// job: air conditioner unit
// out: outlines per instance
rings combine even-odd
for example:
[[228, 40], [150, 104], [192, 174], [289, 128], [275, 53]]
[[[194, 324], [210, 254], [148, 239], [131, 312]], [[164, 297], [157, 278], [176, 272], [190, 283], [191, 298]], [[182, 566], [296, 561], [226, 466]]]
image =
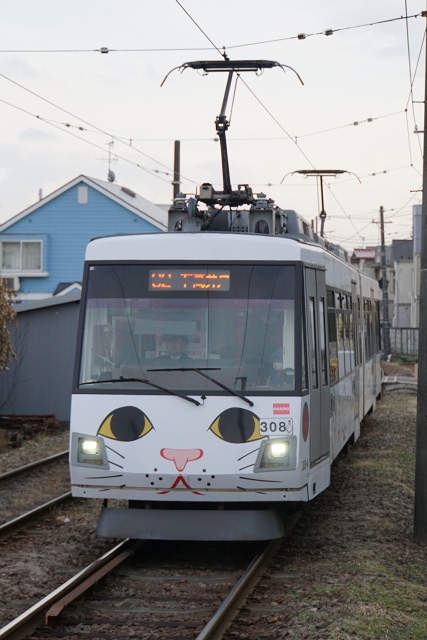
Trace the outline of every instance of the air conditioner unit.
[[1, 279], [8, 289], [14, 291], [18, 291], [20, 287], [20, 280], [18, 276], [12, 276], [10, 277], [2, 277]]

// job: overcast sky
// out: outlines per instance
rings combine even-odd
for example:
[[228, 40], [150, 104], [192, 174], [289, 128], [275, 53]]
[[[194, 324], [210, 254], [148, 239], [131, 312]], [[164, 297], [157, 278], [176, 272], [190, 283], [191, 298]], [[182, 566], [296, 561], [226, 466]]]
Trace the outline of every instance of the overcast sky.
[[293, 0], [99, 0], [17, 0], [4, 3], [0, 28], [0, 224], [32, 204], [81, 174], [106, 180], [109, 168], [115, 173], [117, 183], [130, 188], [154, 203], [171, 203], [174, 140], [181, 140], [182, 191], [191, 195], [203, 181], [222, 187], [220, 151], [215, 132], [215, 119], [221, 109], [226, 79], [225, 74], [200, 75], [196, 70], [174, 71], [161, 88], [161, 81], [171, 69], [191, 60], [219, 60], [224, 47], [230, 59], [269, 59], [294, 68], [303, 79], [303, 86], [292, 70], [270, 69], [259, 75], [245, 73], [231, 94], [226, 114], [230, 121], [228, 144], [232, 185], [248, 184], [257, 192], [264, 192], [283, 208], [294, 209], [311, 221], [317, 218], [320, 208], [317, 179], [292, 173], [304, 169], [340, 169], [350, 173], [325, 180], [326, 237], [349, 248], [379, 244], [379, 207], [384, 205], [386, 241], [412, 237], [412, 206], [421, 202], [422, 146], [423, 117], [425, 41], [425, 18], [417, 16], [426, 4], [415, 0]]

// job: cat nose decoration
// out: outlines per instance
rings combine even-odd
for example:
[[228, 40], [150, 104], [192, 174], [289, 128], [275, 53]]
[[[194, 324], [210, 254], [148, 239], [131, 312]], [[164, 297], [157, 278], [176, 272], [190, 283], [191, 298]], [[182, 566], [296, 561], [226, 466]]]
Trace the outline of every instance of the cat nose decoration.
[[161, 456], [166, 459], [174, 462], [176, 468], [180, 473], [184, 470], [188, 462], [196, 460], [203, 456], [203, 451], [200, 449], [179, 449], [165, 448], [160, 451]]

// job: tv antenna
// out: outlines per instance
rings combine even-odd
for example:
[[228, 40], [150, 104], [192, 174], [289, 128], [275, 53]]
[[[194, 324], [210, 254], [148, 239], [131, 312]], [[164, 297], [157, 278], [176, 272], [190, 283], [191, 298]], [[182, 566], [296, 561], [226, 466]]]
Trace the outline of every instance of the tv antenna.
[[[115, 182], [116, 177], [114, 172], [111, 168], [112, 158], [112, 149], [114, 145], [114, 141], [113, 139], [108, 143], [107, 143], [109, 148], [108, 151], [108, 171], [107, 178], [108, 176], [108, 181], [112, 183]], [[117, 158], [114, 158], [114, 161], [117, 161]]]

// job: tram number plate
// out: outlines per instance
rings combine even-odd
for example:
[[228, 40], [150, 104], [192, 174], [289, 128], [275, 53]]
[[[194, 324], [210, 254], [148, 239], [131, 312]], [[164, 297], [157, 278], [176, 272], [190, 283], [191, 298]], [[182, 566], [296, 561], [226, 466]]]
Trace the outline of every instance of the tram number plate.
[[274, 418], [260, 419], [260, 429], [261, 433], [266, 434], [293, 434], [293, 418], [284, 418], [280, 419]]

